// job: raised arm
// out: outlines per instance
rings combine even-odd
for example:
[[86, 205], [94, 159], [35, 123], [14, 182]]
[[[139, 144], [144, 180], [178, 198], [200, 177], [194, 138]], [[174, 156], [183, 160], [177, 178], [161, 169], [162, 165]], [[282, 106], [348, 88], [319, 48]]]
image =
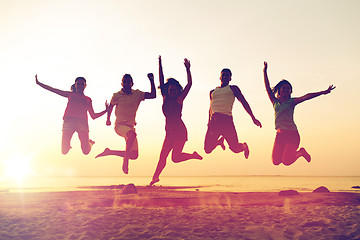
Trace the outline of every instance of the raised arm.
[[187, 84], [184, 89], [182, 93], [177, 100], [178, 102], [182, 103], [183, 101], [186, 97], [189, 92], [190, 89], [192, 85], [192, 78], [190, 69], [191, 65], [189, 60], [185, 58], [184, 60], [184, 64], [186, 69], [187, 75]]
[[253, 114], [249, 104], [248, 103], [238, 87], [234, 85], [230, 86], [235, 96], [241, 103], [246, 111], [251, 117], [253, 121], [253, 123], [261, 128], [262, 126], [260, 122], [260, 121], [257, 120]]
[[264, 73], [264, 82], [267, 93], [271, 102], [274, 103], [274, 102], [276, 99], [276, 98], [270, 86], [270, 85], [267, 73], [267, 69], [268, 65], [266, 61], [264, 63], [263, 75]]
[[313, 98], [317, 97], [321, 95], [325, 95], [330, 93], [330, 92], [336, 88], [335, 86], [331, 85], [326, 90], [318, 92], [310, 93], [307, 94], [301, 97], [295, 98], [294, 99], [294, 103], [297, 104], [298, 104], [304, 101], [309, 100]]
[[35, 76], [36, 84], [47, 90], [57, 94], [64, 97], [70, 97], [68, 96], [72, 93], [69, 91], [65, 91], [54, 88], [44, 84], [39, 81], [38, 82], [37, 73]]
[[102, 116], [103, 115], [108, 112], [109, 106], [109, 105], [106, 100], [105, 105], [105, 110], [101, 111], [103, 112], [95, 113], [93, 109], [92, 103], [90, 103], [89, 110], [88, 110], [90, 115], [92, 119], [95, 119]]
[[164, 84], [164, 77], [162, 65], [162, 60], [160, 55], [158, 59], [159, 59], [159, 82], [160, 86], [163, 86]]
[[145, 91], [144, 99], [151, 99], [156, 98], [156, 91], [154, 81], [154, 77], [152, 73], [148, 73], [148, 75], [147, 75], [150, 81], [151, 87], [151, 91], [150, 93], [146, 92]]

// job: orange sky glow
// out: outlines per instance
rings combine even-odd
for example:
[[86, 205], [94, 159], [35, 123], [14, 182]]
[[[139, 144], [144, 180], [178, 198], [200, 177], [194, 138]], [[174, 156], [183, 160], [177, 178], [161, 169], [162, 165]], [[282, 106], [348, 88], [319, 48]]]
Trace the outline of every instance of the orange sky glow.
[[[188, 130], [189, 139], [184, 148], [188, 152], [196, 150], [205, 158], [201, 161], [190, 161], [178, 164], [172, 163], [170, 157], [162, 176], [205, 175], [325, 175], [358, 176], [360, 171], [360, 161], [358, 152], [360, 140], [360, 109], [358, 105], [360, 40], [360, 2], [355, 0], [341, 1], [327, 0], [311, 1], [263, 0], [189, 1], [142, 0], [136, 1], [95, 0], [87, 1], [5, 0], [0, 2], [0, 68], [2, 91], [0, 98], [2, 113], [0, 128], [0, 177], [7, 174], [9, 160], [21, 157], [26, 160], [18, 163], [29, 168], [20, 170], [32, 175], [49, 176], [121, 176], [122, 159], [114, 156], [94, 159], [106, 147], [113, 149], [124, 149], [125, 141], [114, 133], [113, 127], [105, 126], [106, 116], [93, 120], [89, 117], [90, 137], [96, 142], [90, 154], [83, 156], [77, 135], [73, 135], [71, 151], [65, 156], [60, 152], [62, 121], [67, 99], [47, 91], [36, 85], [34, 77], [37, 73], [40, 81], [58, 89], [69, 90], [76, 77], [82, 76], [87, 79], [86, 95], [92, 98], [94, 108], [96, 112], [102, 111], [106, 100], [110, 101], [112, 94], [120, 90], [122, 76], [127, 72], [133, 76], [135, 89], [150, 91], [150, 85], [146, 75], [153, 71], [158, 86], [158, 56], [162, 55], [165, 78], [174, 77], [184, 86], [186, 82], [186, 72], [182, 59], [187, 58], [191, 61], [193, 85], [183, 107], [183, 118]], [[269, 63], [268, 75], [272, 86], [284, 78], [293, 84], [293, 96], [324, 90], [332, 83], [337, 87], [331, 94], [310, 100], [297, 106], [295, 112], [295, 120], [301, 136], [301, 145], [307, 148], [313, 159], [309, 164], [302, 158], [290, 167], [272, 165], [271, 152], [275, 135], [273, 110], [264, 87], [262, 71], [264, 60]], [[250, 148], [250, 157], [246, 160], [243, 155], [217, 149], [212, 153], [206, 156], [203, 145], [207, 124], [209, 104], [209, 91], [219, 85], [220, 70], [225, 67], [230, 68], [233, 74], [231, 84], [238, 85], [251, 107], [254, 114], [263, 124], [261, 129], [255, 126], [239, 102], [234, 103], [233, 115], [240, 142], [247, 142]], [[130, 176], [151, 176], [155, 170], [165, 133], [164, 127], [165, 119], [161, 110], [162, 99], [158, 90], [156, 99], [143, 101], [138, 109], [136, 130], [138, 135], [140, 157], [135, 161], [130, 161]]]

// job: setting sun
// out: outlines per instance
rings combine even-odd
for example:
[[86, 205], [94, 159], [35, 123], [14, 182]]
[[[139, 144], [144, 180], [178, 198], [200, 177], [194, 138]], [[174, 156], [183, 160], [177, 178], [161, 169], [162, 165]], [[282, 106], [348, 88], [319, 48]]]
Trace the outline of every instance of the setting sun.
[[24, 177], [28, 176], [31, 172], [30, 167], [30, 163], [31, 159], [29, 156], [25, 156], [20, 154], [15, 154], [11, 157], [3, 161], [4, 169], [3, 178], [14, 178], [18, 180], [22, 180]]

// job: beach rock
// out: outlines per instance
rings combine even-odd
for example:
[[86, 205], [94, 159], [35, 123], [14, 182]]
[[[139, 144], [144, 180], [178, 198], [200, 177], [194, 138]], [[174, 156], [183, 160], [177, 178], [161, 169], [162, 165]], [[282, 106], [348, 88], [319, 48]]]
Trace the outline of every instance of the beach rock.
[[130, 184], [128, 184], [123, 187], [121, 193], [119, 194], [136, 194], [137, 192], [136, 186], [132, 183]]
[[314, 190], [313, 189], [313, 193], [326, 193], [330, 192], [326, 187], [322, 186], [319, 187]]
[[356, 189], [360, 189], [360, 186], [352, 186], [352, 188]]
[[295, 190], [282, 190], [284, 191], [280, 191], [278, 195], [279, 196], [296, 196], [300, 194]]

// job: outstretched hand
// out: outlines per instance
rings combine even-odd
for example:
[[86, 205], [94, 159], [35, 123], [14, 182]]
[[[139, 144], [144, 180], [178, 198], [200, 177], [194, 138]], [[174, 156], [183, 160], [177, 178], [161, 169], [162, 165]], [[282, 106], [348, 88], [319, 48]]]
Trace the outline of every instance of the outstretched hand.
[[253, 121], [255, 125], [260, 127], [261, 129], [262, 127], [262, 125], [260, 121], [255, 118], [253, 118]]
[[330, 85], [327, 90], [324, 91], [324, 94], [328, 94], [337, 87], [334, 87], [336, 86]]
[[35, 76], [36, 84], [37, 84], [41, 83], [38, 81], [37, 74]]
[[264, 72], [267, 71], [268, 64], [265, 60], [264, 63]]
[[154, 77], [153, 73], [148, 73], [147, 75], [150, 81], [154, 81]]
[[184, 64], [187, 70], [188, 69], [189, 69], [191, 65], [190, 66], [190, 62], [186, 57], [184, 60]]

